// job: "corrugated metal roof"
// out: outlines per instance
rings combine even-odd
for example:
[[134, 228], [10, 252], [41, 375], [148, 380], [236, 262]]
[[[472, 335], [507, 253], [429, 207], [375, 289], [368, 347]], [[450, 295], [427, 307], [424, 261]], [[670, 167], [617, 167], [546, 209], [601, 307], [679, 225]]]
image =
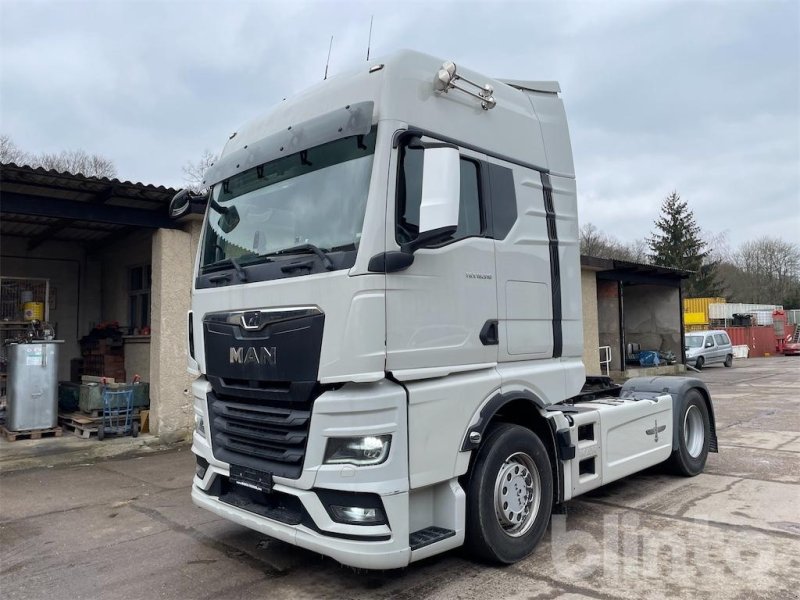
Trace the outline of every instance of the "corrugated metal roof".
[[[14, 191], [74, 200], [83, 200], [88, 196], [95, 197], [99, 194], [106, 193], [111, 194], [107, 201], [116, 204], [125, 199], [136, 199], [151, 204], [142, 208], [153, 208], [152, 204], [167, 204], [178, 190], [171, 188], [138, 182], [124, 181], [114, 178], [88, 176], [10, 163], [2, 163], [0, 167], [0, 183], [5, 191]], [[133, 206], [125, 202], [124, 206]]]
[[[168, 187], [101, 177], [94, 177], [11, 163], [0, 164], [0, 194], [29, 196], [35, 203], [35, 198], [86, 203], [88, 213], [91, 206], [101, 205], [148, 211], [164, 216], [170, 201], [178, 190]], [[0, 231], [3, 235], [20, 236], [35, 238], [44, 234], [47, 239], [55, 239], [86, 242], [95, 242], [132, 229], [123, 225], [77, 219], [60, 215], [47, 216], [13, 213], [3, 209], [0, 219]]]

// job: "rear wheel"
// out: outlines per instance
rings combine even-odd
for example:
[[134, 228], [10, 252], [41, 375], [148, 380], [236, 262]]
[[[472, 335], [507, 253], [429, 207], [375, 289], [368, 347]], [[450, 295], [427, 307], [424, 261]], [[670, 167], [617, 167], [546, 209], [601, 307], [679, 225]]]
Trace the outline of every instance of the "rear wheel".
[[696, 359], [696, 363], [695, 365], [696, 369], [701, 370], [703, 367], [705, 362], [704, 357], [701, 356]]
[[99, 425], [97, 433], [98, 437], [98, 440], [101, 441], [105, 438], [105, 433], [103, 425]]
[[530, 430], [517, 425], [500, 424], [490, 430], [479, 450], [467, 486], [466, 546], [474, 555], [492, 562], [508, 564], [518, 561], [530, 554], [545, 533], [551, 514], [553, 494], [552, 474], [548, 454], [540, 439]]
[[724, 366], [729, 368], [732, 367], [733, 361], [733, 357], [730, 353], [729, 355], [727, 355], [725, 360], [724, 362]]
[[687, 393], [681, 414], [678, 420], [678, 448], [674, 450], [669, 460], [672, 470], [678, 474], [686, 476], [694, 476], [702, 472], [708, 456], [710, 437], [710, 422], [707, 407], [703, 398], [699, 391], [692, 389]]
[[138, 437], [139, 433], [139, 422], [137, 421], [133, 421], [131, 427], [131, 434], [133, 438], [134, 438]]

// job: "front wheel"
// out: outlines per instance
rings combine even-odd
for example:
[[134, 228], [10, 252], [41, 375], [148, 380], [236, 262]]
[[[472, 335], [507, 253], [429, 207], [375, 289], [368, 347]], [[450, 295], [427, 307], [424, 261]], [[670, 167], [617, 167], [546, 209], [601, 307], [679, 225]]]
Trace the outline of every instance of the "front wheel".
[[701, 356], [696, 359], [696, 363], [695, 366], [697, 370], [702, 370], [704, 363], [705, 362], [704, 357]]
[[709, 451], [710, 437], [710, 421], [707, 406], [699, 391], [692, 389], [687, 393], [681, 414], [678, 420], [678, 448], [674, 450], [669, 460], [670, 465], [675, 473], [686, 476], [694, 476], [703, 471]]
[[553, 483], [550, 463], [547, 451], [538, 436], [528, 429], [517, 425], [499, 424], [490, 430], [479, 450], [472, 468], [467, 486], [466, 546], [474, 555], [489, 561], [504, 564], [514, 563], [529, 555], [545, 533], [551, 514], [553, 495]]

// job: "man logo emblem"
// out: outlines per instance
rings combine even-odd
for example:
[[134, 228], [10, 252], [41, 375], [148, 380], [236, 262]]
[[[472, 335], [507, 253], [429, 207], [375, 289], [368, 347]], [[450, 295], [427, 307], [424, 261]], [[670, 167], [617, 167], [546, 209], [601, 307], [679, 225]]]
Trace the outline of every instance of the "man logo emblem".
[[646, 435], [654, 435], [654, 442], [658, 443], [659, 439], [658, 434], [662, 432], [666, 429], [666, 425], [659, 426], [656, 418], [654, 427], [646, 430]]
[[248, 311], [241, 315], [241, 323], [242, 327], [249, 330], [256, 329], [260, 328], [261, 324], [261, 313], [258, 311]]
[[229, 347], [229, 363], [246, 365], [251, 364], [268, 365], [275, 366], [276, 362], [276, 347], [250, 347], [246, 348], [242, 347]]

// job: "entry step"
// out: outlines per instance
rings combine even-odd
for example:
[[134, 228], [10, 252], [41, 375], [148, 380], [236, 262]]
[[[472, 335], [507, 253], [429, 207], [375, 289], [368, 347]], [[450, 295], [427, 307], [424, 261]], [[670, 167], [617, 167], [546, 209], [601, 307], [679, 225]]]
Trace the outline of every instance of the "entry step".
[[419, 530], [410, 534], [410, 546], [412, 551], [451, 537], [455, 535], [455, 531], [453, 530], [432, 526], [421, 530]]

